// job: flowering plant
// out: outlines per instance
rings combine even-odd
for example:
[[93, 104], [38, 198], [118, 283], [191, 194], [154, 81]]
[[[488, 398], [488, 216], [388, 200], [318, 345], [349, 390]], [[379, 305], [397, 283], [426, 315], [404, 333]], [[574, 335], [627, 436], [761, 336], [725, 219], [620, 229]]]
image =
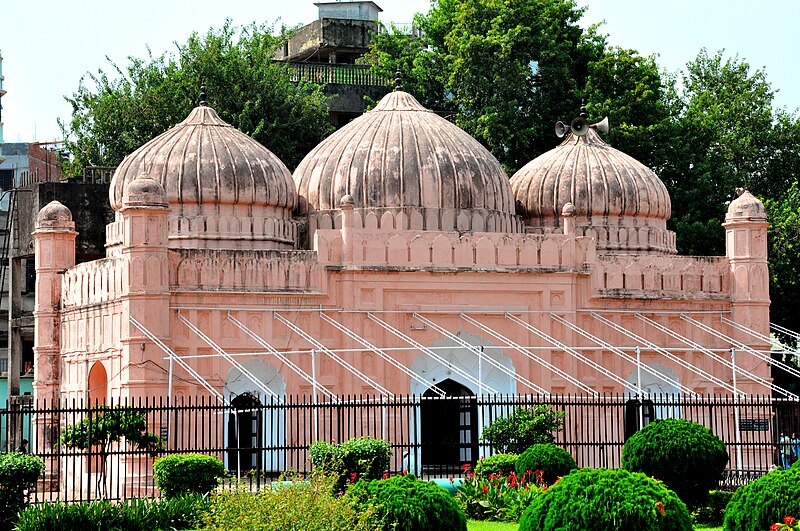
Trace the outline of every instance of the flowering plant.
[[[471, 466], [467, 464], [463, 468], [464, 479], [458, 487], [456, 498], [462, 508], [469, 518], [480, 520], [518, 521], [522, 514], [536, 496], [547, 489], [542, 477], [542, 471], [526, 471], [524, 475], [519, 476], [513, 471], [507, 474], [500, 471], [487, 477], [475, 473]], [[454, 478], [450, 478], [453, 483]]]
[[785, 516], [781, 523], [776, 523], [770, 526], [770, 531], [800, 531], [800, 523], [794, 517], [790, 516]]

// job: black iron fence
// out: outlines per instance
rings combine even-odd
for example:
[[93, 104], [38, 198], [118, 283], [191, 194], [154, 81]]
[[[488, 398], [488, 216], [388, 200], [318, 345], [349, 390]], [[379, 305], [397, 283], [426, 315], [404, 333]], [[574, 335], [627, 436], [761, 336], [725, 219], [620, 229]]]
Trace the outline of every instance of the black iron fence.
[[[472, 464], [492, 451], [479, 437], [483, 427], [521, 406], [548, 405], [565, 413], [564, 426], [556, 432], [556, 443], [571, 452], [580, 467], [619, 467], [625, 438], [655, 418], [674, 417], [689, 419], [708, 427], [725, 442], [731, 460], [721, 487], [732, 487], [759, 477], [781, 463], [777, 442], [780, 433], [800, 433], [800, 402], [758, 397], [745, 398], [650, 396], [641, 401], [623, 396], [486, 396], [377, 398], [373, 396], [343, 397], [337, 400], [315, 401], [307, 397], [268, 398], [241, 394], [226, 405], [209, 398], [186, 398], [169, 405], [164, 398], [111, 405], [137, 408], [146, 418], [149, 429], [163, 438], [166, 448], [160, 455], [195, 452], [212, 455], [224, 461], [231, 474], [229, 482], [244, 481], [254, 489], [287, 471], [310, 472], [309, 445], [316, 440], [339, 442], [355, 437], [369, 436], [387, 439], [392, 445], [391, 473], [410, 472], [426, 478], [458, 475], [463, 464]], [[153, 455], [121, 442], [110, 444], [105, 453], [100, 445], [85, 449], [67, 447], [58, 440], [65, 427], [84, 421], [90, 431], [99, 429], [102, 411], [77, 403], [37, 403], [11, 410], [0, 410], [0, 429], [29, 439], [31, 452], [45, 459], [46, 474], [31, 497], [36, 500], [82, 500], [103, 497], [115, 499], [158, 495], [152, 476]], [[13, 448], [18, 441], [8, 441]]]

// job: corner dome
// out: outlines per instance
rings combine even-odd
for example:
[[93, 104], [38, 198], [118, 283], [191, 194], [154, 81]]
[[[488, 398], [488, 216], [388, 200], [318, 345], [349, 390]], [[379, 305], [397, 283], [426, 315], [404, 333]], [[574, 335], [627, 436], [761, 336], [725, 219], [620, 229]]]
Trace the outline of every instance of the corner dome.
[[560, 145], [529, 162], [510, 178], [518, 213], [523, 219], [527, 231], [537, 233], [560, 230], [562, 226], [562, 210], [567, 203], [573, 203], [578, 234], [596, 236], [598, 250], [641, 253], [675, 253], [675, 234], [665, 228], [671, 213], [671, 201], [666, 187], [653, 171], [631, 157], [605, 143], [592, 128], [584, 136], [577, 136], [571, 132]]
[[746, 190], [742, 191], [737, 190], [740, 194], [729, 206], [726, 215], [726, 221], [738, 220], [759, 221], [767, 221], [767, 214], [763, 203], [750, 192]]
[[226, 248], [243, 246], [243, 241], [248, 241], [251, 248], [289, 248], [294, 245], [296, 229], [291, 215], [298, 200], [290, 172], [276, 156], [253, 139], [222, 120], [213, 108], [202, 105], [193, 109], [184, 121], [148, 142], [126, 157], [115, 171], [109, 191], [111, 207], [119, 212], [126, 186], [144, 172], [163, 186], [170, 209], [170, 247], [207, 247]]
[[476, 140], [458, 127], [423, 107], [411, 94], [397, 90], [386, 95], [375, 108], [344, 126], [321, 143], [304, 158], [293, 174], [300, 198], [298, 212], [316, 217], [328, 215], [334, 218], [344, 196], [352, 196], [354, 209], [363, 216], [373, 213], [380, 219], [387, 211], [403, 221], [396, 228], [411, 228], [429, 230], [461, 230], [511, 232], [520, 225], [514, 211], [513, 196], [507, 175], [493, 155]]
[[166, 192], [160, 182], [157, 181], [146, 174], [142, 173], [137, 178], [126, 185], [123, 194], [123, 205], [142, 205], [167, 206]]
[[54, 200], [49, 203], [40, 210], [36, 218], [36, 223], [37, 227], [56, 227], [67, 226], [73, 223], [72, 214], [68, 207], [59, 202]]

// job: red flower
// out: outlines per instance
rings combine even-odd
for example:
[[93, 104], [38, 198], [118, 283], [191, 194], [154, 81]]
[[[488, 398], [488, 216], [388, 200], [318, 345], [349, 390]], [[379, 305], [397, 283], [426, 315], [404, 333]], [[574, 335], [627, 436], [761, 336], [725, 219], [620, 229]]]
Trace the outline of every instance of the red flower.
[[489, 489], [488, 486], [483, 486], [482, 489], [482, 491], [484, 494], [488, 492]]
[[464, 463], [462, 466], [463, 471], [466, 472], [471, 468], [471, 465], [468, 463]]
[[351, 472], [350, 475], [350, 481], [352, 482], [356, 482], [357, 478], [357, 474], [355, 472]]
[[389, 475], [388, 472], [383, 474], [382, 479], [388, 479]]
[[782, 519], [785, 524], [792, 525], [796, 520], [794, 517], [790, 516], [786, 516]]
[[776, 523], [770, 526], [770, 531], [780, 531], [781, 527], [782, 527], [781, 524]]
[[402, 473], [403, 477], [404, 476], [408, 474], [408, 471], [407, 470], [403, 470]]
[[656, 508], [657, 508], [662, 517], [666, 515], [666, 511], [664, 503], [662, 501], [658, 501], [656, 504]]
[[454, 478], [455, 477], [451, 476], [449, 478], [451, 484], [454, 484]]

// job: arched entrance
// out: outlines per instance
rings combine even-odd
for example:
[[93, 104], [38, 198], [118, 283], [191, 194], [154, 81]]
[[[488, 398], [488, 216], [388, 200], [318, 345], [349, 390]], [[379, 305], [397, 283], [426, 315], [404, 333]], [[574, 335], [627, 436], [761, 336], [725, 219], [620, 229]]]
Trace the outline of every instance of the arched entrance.
[[[286, 446], [285, 435], [285, 417], [282, 403], [285, 397], [285, 383], [277, 368], [259, 360], [250, 360], [242, 364], [246, 371], [259, 383], [258, 385], [236, 367], [229, 369], [225, 392], [226, 399], [231, 403], [225, 424], [227, 447], [225, 458], [228, 469], [238, 477], [253, 470], [266, 475], [275, 477], [284, 472]], [[265, 389], [271, 391], [269, 395], [264, 394]]]
[[450, 474], [466, 463], [475, 465], [478, 455], [478, 410], [476, 396], [465, 386], [449, 378], [436, 384], [448, 396], [440, 397], [429, 388], [423, 395], [420, 412], [421, 434], [421, 455], [423, 470], [428, 473]]
[[101, 361], [97, 361], [92, 366], [89, 372], [87, 386], [88, 384], [88, 400], [91, 407], [97, 404], [106, 404], [108, 393], [107, 387], [108, 383], [107, 373]]
[[263, 434], [263, 419], [262, 406], [258, 398], [248, 393], [245, 393], [234, 398], [231, 403], [231, 410], [228, 416], [228, 468], [238, 476], [251, 470], [264, 470], [260, 449], [264, 447]]

